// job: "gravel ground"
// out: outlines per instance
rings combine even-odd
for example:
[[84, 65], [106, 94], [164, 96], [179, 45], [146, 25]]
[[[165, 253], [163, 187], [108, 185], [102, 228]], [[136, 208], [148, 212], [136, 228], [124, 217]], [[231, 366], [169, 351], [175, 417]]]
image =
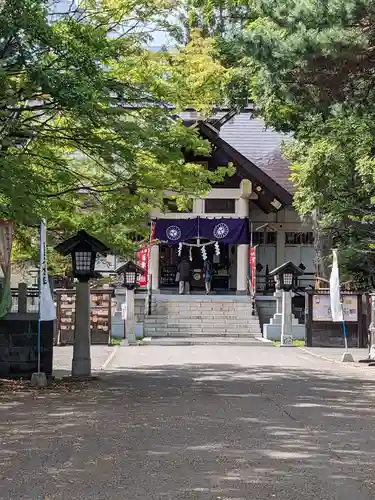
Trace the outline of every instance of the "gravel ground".
[[0, 498], [6, 500], [51, 500], [55, 499], [78, 500], [270, 500], [374, 500], [375, 427], [374, 406], [375, 374], [370, 368], [353, 369], [312, 356], [296, 348], [285, 349], [251, 346], [198, 346], [176, 347], [119, 347], [106, 373], [100, 380], [82, 390], [0, 394]]

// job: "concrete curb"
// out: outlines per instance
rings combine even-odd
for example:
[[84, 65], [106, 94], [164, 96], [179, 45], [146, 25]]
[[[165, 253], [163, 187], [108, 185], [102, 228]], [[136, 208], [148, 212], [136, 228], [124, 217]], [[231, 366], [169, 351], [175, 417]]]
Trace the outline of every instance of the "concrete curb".
[[272, 344], [273, 346], [273, 341], [265, 338], [263, 337], [255, 337], [257, 341], [258, 340], [262, 342], [268, 344]]
[[361, 365], [357, 362], [355, 361], [351, 363], [347, 363], [337, 360], [315, 353], [312, 352], [303, 347], [296, 347], [300, 350], [314, 357], [337, 364], [341, 366], [352, 368], [357, 369], [355, 368], [360, 368]]
[[117, 345], [115, 345], [113, 350], [109, 355], [107, 359], [101, 367], [100, 370], [106, 370], [106, 369], [110, 364], [113, 360], [118, 350], [119, 346]]

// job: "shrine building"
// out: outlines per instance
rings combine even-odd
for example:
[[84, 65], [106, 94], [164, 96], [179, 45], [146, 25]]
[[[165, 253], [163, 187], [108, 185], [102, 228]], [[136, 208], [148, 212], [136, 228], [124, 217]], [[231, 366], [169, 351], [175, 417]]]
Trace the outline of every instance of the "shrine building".
[[210, 170], [232, 163], [237, 173], [227, 178], [221, 183], [213, 185], [207, 196], [193, 200], [191, 211], [178, 211], [171, 202], [168, 212], [153, 211], [155, 237], [159, 243], [152, 246], [150, 253], [150, 270], [153, 292], [175, 293], [177, 289], [176, 276], [179, 259], [185, 255], [191, 262], [191, 293], [203, 291], [204, 285], [202, 273], [203, 263], [206, 258], [212, 262], [215, 270], [212, 287], [216, 293], [247, 294], [248, 287], [250, 246], [255, 247], [256, 281], [256, 293], [260, 295], [273, 292], [275, 282], [267, 275], [276, 267], [289, 260], [303, 269], [304, 274], [299, 281], [300, 289], [313, 284], [315, 273], [313, 235], [311, 226], [303, 224], [293, 206], [293, 190], [288, 163], [282, 156], [280, 149], [283, 141], [289, 138], [267, 128], [261, 118], [253, 118], [251, 108], [239, 113], [222, 111], [211, 120], [201, 121], [195, 111], [186, 111], [180, 115], [186, 125], [198, 127], [200, 135], [212, 144], [212, 152], [209, 158], [186, 155], [186, 160], [206, 164]]

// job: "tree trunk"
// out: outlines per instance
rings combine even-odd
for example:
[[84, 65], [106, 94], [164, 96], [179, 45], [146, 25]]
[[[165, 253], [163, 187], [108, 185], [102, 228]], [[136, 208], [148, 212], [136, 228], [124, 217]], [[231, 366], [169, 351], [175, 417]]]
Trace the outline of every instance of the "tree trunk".
[[332, 232], [328, 230], [322, 230], [319, 226], [319, 218], [320, 214], [317, 208], [312, 214], [313, 229], [314, 237], [315, 262], [316, 274], [320, 277], [329, 280], [330, 276], [330, 260], [332, 248]]

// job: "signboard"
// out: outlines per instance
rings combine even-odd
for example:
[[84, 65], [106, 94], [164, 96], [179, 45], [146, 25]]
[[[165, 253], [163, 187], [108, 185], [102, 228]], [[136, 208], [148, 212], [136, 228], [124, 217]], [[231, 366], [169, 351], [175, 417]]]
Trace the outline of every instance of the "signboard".
[[256, 289], [256, 246], [250, 246], [249, 255], [249, 263], [250, 277], [251, 291], [252, 295], [255, 295]]
[[[330, 301], [330, 295], [328, 294], [320, 295], [313, 295], [313, 309], [312, 320], [320, 322], [331, 322], [332, 320]], [[344, 320], [347, 322], [358, 322], [358, 297], [355, 295], [343, 295], [343, 306]]]
[[122, 320], [124, 320], [124, 322], [127, 318], [127, 303], [122, 303], [121, 306], [121, 312]]
[[138, 264], [146, 271], [144, 275], [139, 277], [137, 281], [139, 286], [144, 287], [148, 286], [148, 274], [149, 252], [149, 248], [147, 247], [143, 247], [137, 254]]
[[[111, 332], [111, 292], [102, 290], [98, 291], [92, 289], [90, 292], [90, 324], [92, 343], [107, 343]], [[59, 343], [72, 343], [74, 338], [75, 320], [76, 309], [75, 300], [75, 293], [68, 291], [63, 291], [57, 294], [58, 302], [58, 311], [57, 324]]]
[[151, 229], [150, 240], [149, 244], [141, 248], [137, 255], [138, 265], [142, 267], [145, 271], [145, 274], [143, 276], [139, 276], [137, 282], [140, 287], [147, 287], [148, 283], [149, 265], [150, 251], [151, 245], [155, 238], [155, 232], [156, 226], [155, 221], [151, 221]]
[[58, 328], [60, 333], [60, 337], [72, 336], [74, 338], [75, 312], [75, 295], [71, 294], [61, 294], [60, 298], [58, 320]]

